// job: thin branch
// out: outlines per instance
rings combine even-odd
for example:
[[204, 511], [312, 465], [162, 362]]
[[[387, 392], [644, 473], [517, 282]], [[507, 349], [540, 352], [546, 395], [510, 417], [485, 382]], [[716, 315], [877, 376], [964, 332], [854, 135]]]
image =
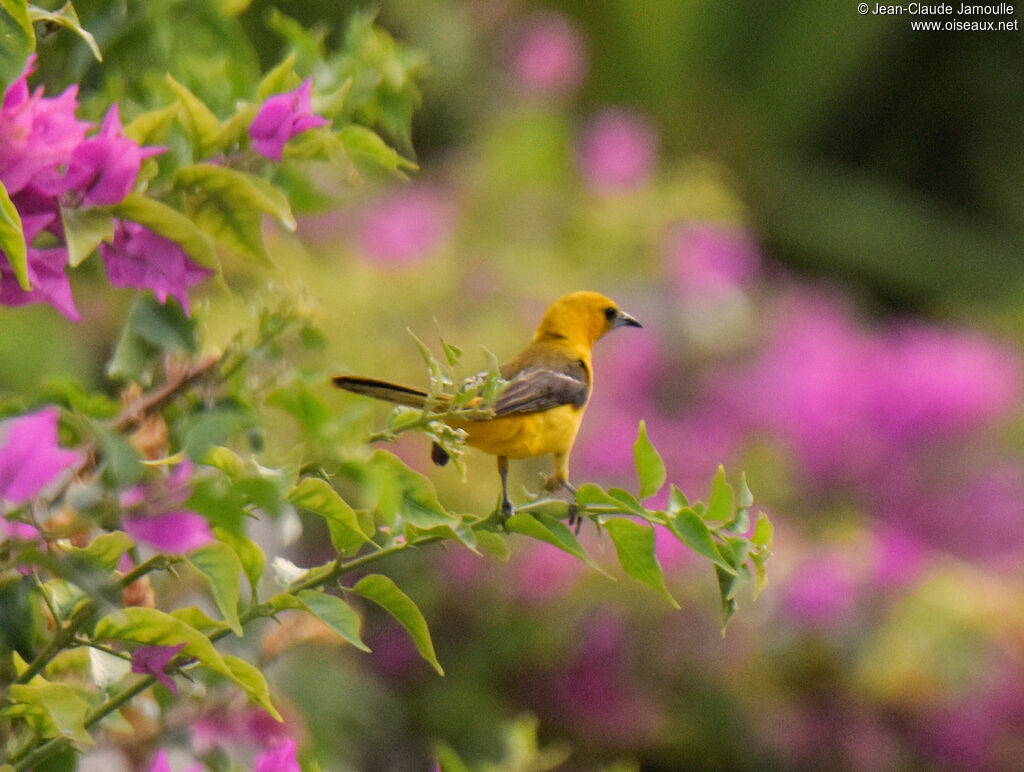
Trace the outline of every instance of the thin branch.
[[170, 378], [160, 387], [129, 404], [110, 424], [110, 428], [120, 431], [141, 423], [148, 414], [173, 398], [181, 391], [203, 376], [221, 362], [222, 357], [218, 354], [196, 364], [191, 364], [182, 371]]

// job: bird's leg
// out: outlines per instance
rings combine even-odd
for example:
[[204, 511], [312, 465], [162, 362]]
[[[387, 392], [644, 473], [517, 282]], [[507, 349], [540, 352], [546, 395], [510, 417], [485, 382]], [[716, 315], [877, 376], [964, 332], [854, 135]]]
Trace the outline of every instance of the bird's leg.
[[548, 491], [553, 492], [560, 489], [568, 494], [568, 502], [569, 506], [568, 517], [569, 525], [578, 534], [582, 525], [582, 520], [579, 516], [579, 508], [576, 502], [576, 488], [568, 482], [568, 453], [554, 454], [555, 474], [547, 480], [545, 487]]
[[508, 519], [514, 512], [513, 506], [508, 496], [507, 482], [508, 472], [508, 457], [498, 455], [497, 460], [498, 470], [501, 481], [501, 502], [500, 506], [502, 518], [502, 525], [504, 526]]

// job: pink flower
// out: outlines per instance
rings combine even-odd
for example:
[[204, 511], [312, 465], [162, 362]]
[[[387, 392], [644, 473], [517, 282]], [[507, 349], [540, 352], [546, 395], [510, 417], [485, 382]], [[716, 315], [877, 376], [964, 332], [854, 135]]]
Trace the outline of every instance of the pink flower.
[[[171, 768], [165, 751], [162, 749], [157, 752], [149, 772], [171, 772]], [[203, 768], [202, 764], [197, 764], [188, 768], [185, 772], [202, 772]]]
[[187, 290], [210, 277], [213, 272], [194, 263], [177, 243], [135, 223], [120, 220], [116, 225], [113, 244], [102, 243], [99, 248], [106, 267], [111, 284], [118, 287], [131, 287], [153, 290], [158, 300], [165, 304], [168, 296], [175, 297], [186, 313], [190, 315], [190, 303]]
[[289, 738], [275, 748], [260, 754], [255, 760], [254, 772], [301, 772], [296, 756], [296, 741]]
[[442, 246], [451, 236], [455, 218], [454, 206], [437, 190], [425, 187], [411, 187], [398, 190], [372, 206], [364, 213], [356, 235], [358, 249], [365, 256], [373, 260], [394, 265], [406, 265], [427, 257]]
[[56, 98], [42, 97], [42, 87], [30, 95], [26, 78], [32, 71], [35, 60], [34, 54], [29, 60], [22, 75], [7, 88], [0, 106], [0, 179], [12, 196], [27, 186], [40, 175], [55, 175], [60, 167], [67, 164], [75, 147], [82, 141], [90, 124], [78, 120], [75, 116], [77, 105], [77, 85], [71, 86]]
[[511, 57], [512, 69], [520, 83], [530, 91], [544, 95], [559, 95], [573, 92], [581, 83], [586, 73], [586, 56], [583, 43], [577, 31], [564, 16], [543, 12], [530, 19], [514, 42]]
[[584, 178], [589, 186], [599, 192], [618, 192], [637, 188], [647, 181], [653, 174], [656, 159], [657, 137], [654, 128], [637, 114], [619, 109], [607, 109], [594, 119], [584, 133], [579, 150], [579, 158]]
[[746, 232], [738, 228], [698, 222], [678, 224], [669, 233], [664, 245], [664, 258], [667, 270], [677, 291], [684, 295], [712, 294], [740, 286], [756, 275], [761, 264], [761, 255], [756, 243]]
[[186, 461], [176, 467], [172, 473], [146, 486], [138, 486], [123, 493], [121, 497], [121, 506], [130, 513], [124, 518], [124, 529], [134, 539], [145, 542], [163, 552], [176, 553], [186, 553], [213, 541], [208, 520], [197, 513], [184, 509], [183, 505], [191, 493], [188, 482], [192, 472], [191, 464]]
[[49, 195], [58, 196], [70, 191], [74, 192], [74, 205], [98, 206], [115, 204], [123, 200], [132, 189], [138, 176], [143, 160], [165, 151], [160, 148], [143, 148], [125, 135], [120, 119], [118, 106], [114, 104], [108, 112], [99, 133], [78, 143], [71, 152], [70, 159], [64, 171], [40, 175], [34, 184], [37, 189]]
[[49, 408], [5, 422], [6, 439], [0, 450], [0, 498], [19, 505], [35, 497], [47, 486], [59, 479], [65, 472], [78, 464], [81, 458], [77, 452], [59, 449], [57, 438], [58, 412], [56, 408]]
[[27, 291], [22, 289], [5, 255], [0, 250], [0, 305], [17, 306], [41, 303], [48, 303], [70, 320], [77, 322], [81, 318], [74, 301], [69, 280], [65, 271], [68, 261], [67, 250], [63, 247], [40, 249], [28, 247], [27, 273], [31, 288]]
[[271, 96], [264, 102], [249, 128], [254, 149], [263, 156], [278, 162], [282, 160], [284, 146], [289, 139], [311, 128], [329, 125], [329, 120], [313, 114], [310, 102], [311, 97], [312, 79], [308, 77], [298, 88], [292, 91]]
[[176, 686], [166, 671], [167, 666], [174, 657], [184, 648], [185, 643], [175, 646], [139, 646], [132, 654], [132, 660], [131, 671], [136, 673], [153, 675], [176, 696], [178, 691]]
[[[44, 302], [50, 304], [73, 322], [81, 319], [74, 302], [69, 281], [65, 271], [68, 259], [66, 249], [59, 247], [40, 249], [30, 246], [28, 250], [27, 271], [31, 289], [27, 290], [22, 289], [6, 256], [0, 250], [0, 305], [17, 306]], [[22, 213], [22, 225], [27, 243], [31, 244], [35, 237], [55, 221], [55, 210], [31, 214]]]

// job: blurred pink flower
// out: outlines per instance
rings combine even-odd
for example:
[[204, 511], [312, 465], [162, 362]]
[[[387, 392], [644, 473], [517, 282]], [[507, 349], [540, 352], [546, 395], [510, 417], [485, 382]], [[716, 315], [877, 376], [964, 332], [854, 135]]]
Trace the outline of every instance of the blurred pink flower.
[[586, 566], [576, 558], [549, 545], [532, 545], [517, 561], [516, 569], [517, 579], [514, 583], [517, 598], [524, 603], [531, 605], [541, 604], [560, 597], [569, 592], [577, 580], [586, 570]]
[[141, 225], [126, 221], [117, 221], [112, 244], [102, 243], [99, 248], [107, 270], [110, 283], [114, 286], [153, 290], [160, 303], [166, 303], [168, 296], [174, 297], [186, 313], [190, 316], [190, 302], [187, 290], [213, 276], [213, 271], [195, 264], [177, 243], [158, 234]]
[[[869, 491], [869, 499], [881, 518], [904, 529], [922, 543], [968, 557], [994, 559], [1001, 556], [1012, 560], [1024, 547], [1024, 520], [1021, 516], [1021, 503], [1024, 499], [1024, 466], [1017, 460], [989, 462], [982, 468], [932, 468], [926, 464], [894, 464]], [[963, 517], [969, 517], [971, 527], [965, 527]]]
[[807, 473], [821, 480], [869, 484], [925, 441], [960, 438], [1008, 412], [1019, 401], [1022, 379], [1020, 358], [980, 335], [922, 325], [903, 325], [872, 331], [858, 327], [838, 306], [821, 298], [800, 297], [787, 303], [765, 346], [751, 365], [727, 373], [708, 389], [719, 412], [745, 424], [749, 430], [768, 430], [789, 442]]
[[34, 67], [35, 55], [31, 55], [22, 75], [7, 88], [0, 109], [0, 180], [12, 196], [22, 190], [41, 174], [56, 174], [59, 167], [67, 164], [75, 147], [82, 141], [90, 124], [78, 120], [75, 115], [77, 108], [77, 85], [72, 85], [56, 98], [43, 97], [41, 87], [30, 95], [26, 79]]
[[1024, 722], [1024, 678], [1018, 663], [1009, 662], [999, 654], [994, 654], [985, 665], [988, 672], [976, 675], [966, 693], [951, 698], [949, 703], [927, 715], [923, 731], [925, 745], [945, 769], [993, 770], [1020, 768], [1020, 728]]
[[560, 95], [570, 93], [580, 86], [586, 73], [586, 51], [580, 35], [566, 17], [552, 13], [540, 13], [527, 20], [523, 28], [514, 41], [511, 54], [512, 69], [518, 81], [529, 91], [543, 95]]
[[205, 754], [218, 749], [224, 750], [232, 746], [256, 746], [267, 749], [276, 747], [288, 740], [297, 730], [286, 713], [284, 723], [279, 722], [261, 708], [246, 706], [238, 710], [221, 708], [208, 712], [192, 723], [191, 728], [192, 744], [198, 754]]
[[187, 460], [177, 466], [173, 472], [149, 484], [133, 488], [121, 494], [121, 506], [128, 512], [123, 523], [125, 531], [136, 540], [146, 542], [158, 550], [171, 553], [186, 553], [213, 541], [209, 523], [203, 516], [182, 507], [191, 493], [189, 482], [192, 472], [191, 464]]
[[330, 123], [327, 119], [314, 114], [311, 107], [311, 98], [312, 78], [307, 78], [299, 87], [292, 91], [271, 96], [265, 101], [251, 123], [249, 131], [254, 149], [263, 156], [278, 162], [282, 160], [284, 146], [289, 139], [309, 129], [324, 126]]
[[606, 109], [594, 118], [584, 132], [579, 149], [579, 158], [584, 179], [590, 187], [599, 192], [617, 192], [637, 188], [648, 180], [654, 172], [658, 139], [654, 128], [644, 119], [635, 113], [620, 109]]
[[[154, 762], [150, 768], [149, 772], [172, 772], [166, 752], [162, 749], [157, 752], [154, 758]], [[202, 772], [203, 768], [203, 764], [197, 764], [188, 768], [185, 772]]]
[[451, 201], [435, 188], [419, 186], [399, 189], [373, 204], [363, 212], [356, 234], [357, 249], [362, 255], [374, 261], [399, 266], [407, 265], [427, 257], [441, 247], [451, 237], [455, 222], [455, 208]]
[[663, 251], [666, 268], [676, 290], [683, 295], [696, 295], [711, 294], [740, 286], [756, 276], [761, 266], [761, 254], [757, 244], [746, 231], [736, 227], [700, 222], [689, 222], [676, 225], [669, 232], [664, 242]]
[[5, 435], [0, 451], [0, 498], [16, 505], [22, 504], [38, 495], [45, 487], [58, 480], [65, 472], [78, 464], [81, 458], [78, 452], [60, 449], [57, 436], [58, 410], [54, 408], [47, 408], [37, 412], [6, 421], [0, 427]]
[[797, 623], [813, 629], [829, 629], [849, 618], [857, 603], [859, 583], [852, 566], [841, 552], [814, 556], [804, 560], [791, 574], [782, 590], [782, 611], [785, 616]]
[[169, 689], [173, 694], [177, 695], [178, 691], [171, 677], [167, 674], [166, 669], [171, 660], [184, 648], [185, 643], [174, 646], [141, 646], [135, 649], [132, 655], [131, 672], [136, 673], [154, 675], [159, 682]]
[[881, 588], [893, 588], [904, 587], [913, 583], [920, 574], [926, 561], [925, 549], [917, 539], [907, 533], [905, 529], [890, 526], [883, 528], [875, 534], [874, 557], [874, 580]]
[[626, 630], [624, 620], [607, 612], [589, 622], [582, 634], [577, 655], [568, 668], [561, 672], [544, 675], [540, 689], [548, 694], [554, 708], [563, 718], [587, 733], [600, 734], [606, 742], [618, 745], [628, 745], [648, 738], [657, 731], [662, 721], [655, 702], [642, 691], [630, 671]]
[[274, 748], [260, 754], [255, 761], [254, 772], [301, 772], [296, 756], [297, 745], [295, 740], [288, 738]]

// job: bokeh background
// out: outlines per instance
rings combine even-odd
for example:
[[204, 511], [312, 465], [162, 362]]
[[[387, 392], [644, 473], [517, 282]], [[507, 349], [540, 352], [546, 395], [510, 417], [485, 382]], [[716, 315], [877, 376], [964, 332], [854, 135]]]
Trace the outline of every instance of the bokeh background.
[[[434, 345], [439, 335], [462, 348], [467, 376], [485, 366], [481, 343], [503, 360], [523, 346], [547, 303], [576, 288], [603, 291], [644, 323], [598, 344], [595, 394], [573, 461], [573, 479], [633, 486], [631, 443], [642, 418], [674, 481], [691, 497], [703, 498], [718, 463], [745, 472], [758, 503], [777, 525], [768, 586], [755, 603], [748, 593], [723, 639], [713, 573], [674, 542], [659, 553], [682, 612], [629, 581], [612, 582], [553, 549], [516, 540], [507, 563], [452, 551], [426, 552], [387, 567], [425, 612], [447, 676], [436, 677], [397, 627], [370, 619], [371, 658], [306, 631], [267, 640], [264, 664], [291, 717], [326, 769], [430, 769], [432, 742], [443, 739], [467, 761], [497, 760], [508, 722], [534, 715], [542, 743], [565, 743], [573, 751], [563, 768], [586, 770], [621, 762], [645, 769], [1018, 769], [1024, 766], [1024, 358], [1024, 39], [1019, 32], [912, 32], [909, 18], [860, 15], [853, 2], [688, 2], [384, 0], [376, 21], [415, 50], [423, 97], [409, 137], [396, 127], [388, 139], [420, 164], [410, 181], [368, 178], [353, 188], [324, 175], [328, 197], [310, 192], [297, 236], [268, 231], [277, 271], [228, 265], [230, 293], [211, 285], [194, 302], [211, 344], [222, 343], [248, 319], [246, 296], [275, 284], [311, 305], [330, 339], [319, 369], [306, 374], [317, 393], [361, 421], [387, 410], [329, 390], [324, 376], [336, 370], [424, 383], [423, 366], [407, 328]], [[129, 29], [113, 27], [115, 2], [75, 2], [109, 57], [99, 70], [81, 49], [68, 50], [71, 71], [89, 93], [146, 101], [148, 84], [130, 76], [140, 50], [214, 105], [230, 106], [252, 74], [277, 62], [287, 46], [270, 6], [338, 41], [358, 4], [321, 0], [239, 3], [150, 1]], [[48, 307], [5, 312], [0, 346], [0, 384], [27, 391], [66, 373], [100, 384], [123, 311], [91, 289], [87, 265], [74, 279], [84, 322], [73, 330]], [[408, 463], [431, 474], [451, 510], [485, 512], [496, 504], [493, 459], [470, 457], [468, 477], [430, 467], [426, 440], [410, 436], [397, 447]], [[514, 465], [516, 499], [539, 488], [540, 462]], [[583, 538], [599, 560], [615, 557], [588, 525]], [[298, 563], [315, 555], [315, 542], [299, 540], [288, 553]]]

